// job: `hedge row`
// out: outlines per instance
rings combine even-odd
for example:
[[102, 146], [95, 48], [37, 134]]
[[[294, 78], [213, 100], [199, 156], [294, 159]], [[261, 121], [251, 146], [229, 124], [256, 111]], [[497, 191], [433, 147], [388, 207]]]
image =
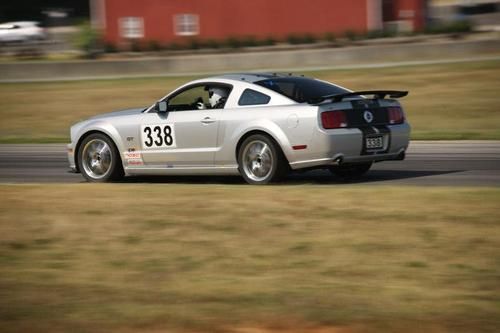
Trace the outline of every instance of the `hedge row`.
[[157, 41], [134, 40], [130, 40], [120, 47], [114, 44], [98, 42], [98, 36], [86, 26], [82, 26], [78, 47], [87, 53], [91, 49], [95, 49], [96, 45], [101, 45], [101, 49], [108, 53], [123, 51], [143, 52], [141, 51], [184, 50], [211, 49], [236, 49], [244, 47], [271, 46], [280, 43], [287, 43], [292, 45], [305, 44], [312, 44], [320, 41], [329, 42], [334, 44], [340, 39], [351, 41], [368, 39], [392, 37], [400, 35], [432, 34], [441, 33], [463, 33], [472, 31], [472, 25], [466, 21], [459, 21], [459, 22], [431, 24], [423, 31], [416, 33], [399, 33], [395, 31], [385, 30], [378, 30], [362, 33], [350, 30], [338, 35], [330, 32], [322, 35], [316, 35], [308, 33], [304, 34], [290, 34], [285, 38], [280, 40], [273, 37], [259, 38], [253, 36], [237, 37], [229, 37], [223, 40], [210, 39], [204, 40], [193, 38], [187, 39], [182, 43], [172, 43], [164, 44]]

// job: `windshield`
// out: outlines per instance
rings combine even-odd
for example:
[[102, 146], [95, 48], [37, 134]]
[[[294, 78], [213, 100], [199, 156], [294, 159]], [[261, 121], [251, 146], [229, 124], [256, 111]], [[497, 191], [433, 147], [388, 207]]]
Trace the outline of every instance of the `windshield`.
[[301, 77], [277, 77], [255, 82], [254, 83], [281, 94], [299, 103], [301, 103], [317, 99], [322, 96], [338, 94], [349, 93], [349, 91], [347, 90], [331, 84], [317, 80]]

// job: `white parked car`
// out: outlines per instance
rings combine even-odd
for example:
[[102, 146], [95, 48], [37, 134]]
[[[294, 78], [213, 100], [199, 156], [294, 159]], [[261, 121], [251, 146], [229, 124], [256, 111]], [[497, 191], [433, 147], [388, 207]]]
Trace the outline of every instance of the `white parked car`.
[[0, 24], [0, 42], [23, 42], [28, 41], [41, 40], [46, 39], [47, 35], [45, 29], [41, 27], [39, 22], [33, 21], [21, 21], [19, 22], [11, 22]]

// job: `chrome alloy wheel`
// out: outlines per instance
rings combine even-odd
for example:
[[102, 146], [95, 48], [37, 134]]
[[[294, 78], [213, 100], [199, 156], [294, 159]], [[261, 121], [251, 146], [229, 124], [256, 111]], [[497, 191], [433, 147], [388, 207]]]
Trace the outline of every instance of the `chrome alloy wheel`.
[[88, 176], [94, 179], [99, 179], [103, 178], [110, 172], [112, 165], [112, 152], [110, 146], [104, 141], [100, 139], [93, 139], [86, 144], [83, 149], [82, 158], [82, 164], [85, 171]]
[[243, 169], [247, 177], [254, 181], [259, 182], [266, 180], [272, 172], [274, 160], [273, 154], [270, 148], [266, 142], [258, 140], [250, 142], [247, 146], [246, 144], [242, 155], [243, 159], [242, 163]]

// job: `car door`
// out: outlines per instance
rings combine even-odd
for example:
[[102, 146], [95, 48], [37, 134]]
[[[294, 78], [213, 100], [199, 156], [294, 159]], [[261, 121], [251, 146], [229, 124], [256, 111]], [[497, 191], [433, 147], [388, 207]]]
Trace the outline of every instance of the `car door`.
[[217, 138], [221, 109], [210, 109], [208, 105], [208, 94], [206, 85], [197, 85], [188, 88], [167, 99], [168, 108], [166, 113], [153, 112], [145, 113], [141, 123], [140, 134], [141, 139], [142, 157], [145, 165], [149, 166], [165, 168], [199, 167], [214, 167], [214, 158], [217, 145]]

